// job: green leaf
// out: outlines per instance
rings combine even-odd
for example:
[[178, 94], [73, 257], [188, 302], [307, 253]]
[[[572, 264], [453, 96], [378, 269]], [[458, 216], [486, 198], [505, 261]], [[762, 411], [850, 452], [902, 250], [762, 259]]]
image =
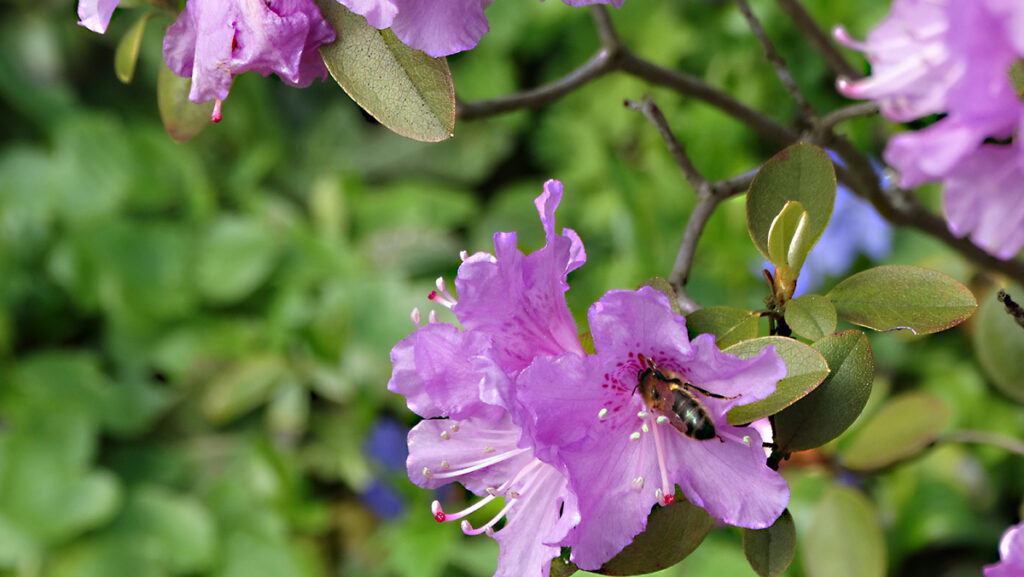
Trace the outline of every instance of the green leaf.
[[886, 573], [886, 546], [876, 513], [870, 501], [858, 491], [843, 485], [834, 484], [826, 491], [818, 505], [801, 548], [804, 568], [809, 577], [883, 577]]
[[787, 302], [785, 312], [785, 320], [788, 326], [799, 336], [815, 341], [835, 332], [837, 323], [837, 312], [831, 301], [825, 297], [811, 294], [798, 297]]
[[[1024, 403], [1024, 381], [1021, 377], [1024, 373], [1024, 331], [1007, 312], [1004, 305], [998, 300], [994, 289], [984, 300], [974, 327], [973, 342], [976, 355], [986, 375], [999, 390], [1017, 402]], [[1018, 285], [1011, 285], [1006, 292], [1017, 302], [1024, 300], [1024, 290]]]
[[265, 402], [269, 397], [275, 386], [286, 373], [287, 367], [283, 359], [275, 355], [264, 355], [247, 358], [213, 378], [203, 399], [202, 405], [204, 414], [214, 423], [225, 423]]
[[677, 501], [667, 506], [654, 508], [649, 517], [646, 529], [635, 537], [632, 542], [596, 572], [607, 575], [639, 575], [661, 570], [676, 564], [695, 550], [714, 526], [715, 521], [704, 509], [690, 503], [677, 494]]
[[559, 556], [552, 559], [549, 573], [549, 577], [568, 577], [578, 572], [580, 570], [573, 563]]
[[955, 326], [973, 314], [977, 306], [974, 296], [967, 287], [945, 274], [920, 267], [901, 265], [885, 265], [860, 272], [846, 279], [833, 288], [826, 296], [834, 304], [839, 316], [855, 324], [882, 331], [905, 328], [917, 334], [933, 333]]
[[778, 267], [788, 266], [795, 273], [799, 271], [809, 250], [807, 234], [809, 219], [807, 211], [803, 209], [802, 204], [796, 201], [788, 201], [773, 221], [769, 230], [768, 242], [769, 260]]
[[201, 239], [196, 266], [196, 287], [207, 300], [220, 304], [237, 302], [252, 293], [266, 280], [277, 260], [280, 250], [280, 239], [259, 220], [240, 217], [223, 217], [214, 224]]
[[115, 72], [119, 80], [125, 84], [130, 83], [133, 77], [140, 49], [142, 39], [148, 20], [153, 16], [154, 12], [146, 12], [132, 25], [118, 43], [115, 54], [114, 60]]
[[191, 87], [191, 79], [177, 76], [165, 64], [161, 66], [157, 81], [157, 101], [161, 119], [168, 134], [177, 142], [185, 142], [197, 136], [209, 123], [214, 107], [214, 102], [194, 103], [188, 98]]
[[201, 503], [189, 497], [180, 496], [158, 487], [141, 487], [131, 496], [124, 512], [111, 530], [127, 539], [129, 543], [137, 547], [146, 546], [172, 574], [192, 574], [206, 570], [213, 560], [217, 542], [217, 532], [212, 519]]
[[324, 17], [337, 32], [337, 41], [319, 48], [330, 74], [352, 99], [381, 123], [398, 134], [416, 140], [431, 142], [442, 141], [453, 136], [455, 117], [455, 101], [454, 88], [447, 62], [444, 58], [432, 58], [401, 43], [390, 30], [378, 30], [369, 25], [364, 18], [352, 13], [334, 0], [317, 0]]
[[722, 351], [746, 359], [756, 357], [766, 346], [774, 346], [777, 353], [781, 356], [787, 367], [787, 376], [779, 381], [775, 392], [770, 396], [759, 401], [734, 407], [727, 415], [728, 422], [733, 425], [745, 424], [777, 413], [811, 392], [829, 375], [829, 368], [823, 356], [812, 347], [790, 338], [777, 336], [771, 336], [741, 342]]
[[783, 453], [815, 448], [835, 438], [851, 425], [864, 408], [870, 394], [874, 375], [874, 361], [870, 345], [864, 333], [857, 330], [851, 330], [824, 337], [812, 345], [825, 359], [832, 372], [812, 393], [775, 415], [775, 443]]
[[844, 466], [855, 471], [866, 471], [880, 469], [913, 456], [936, 440], [950, 420], [950, 410], [942, 400], [925, 393], [916, 392], [903, 394], [892, 399], [877, 413], [860, 428], [842, 452]]
[[701, 308], [686, 317], [687, 328], [692, 338], [699, 334], [709, 333], [715, 335], [717, 345], [723, 349], [739, 342], [757, 338], [760, 317], [750, 311], [732, 307], [720, 306]]
[[792, 516], [787, 508], [771, 527], [759, 530], [743, 530], [743, 543], [744, 553], [752, 568], [762, 577], [778, 577], [790, 564], [794, 557], [796, 545], [796, 536], [795, 527]]
[[754, 178], [747, 196], [747, 228], [755, 245], [765, 258], [773, 261], [768, 244], [772, 224], [790, 201], [797, 201], [808, 214], [808, 223], [800, 244], [799, 251], [810, 250], [825, 229], [831, 216], [835, 197], [836, 181], [832, 162], [826, 153], [816, 146], [806, 143], [797, 143], [777, 154], [762, 167]]

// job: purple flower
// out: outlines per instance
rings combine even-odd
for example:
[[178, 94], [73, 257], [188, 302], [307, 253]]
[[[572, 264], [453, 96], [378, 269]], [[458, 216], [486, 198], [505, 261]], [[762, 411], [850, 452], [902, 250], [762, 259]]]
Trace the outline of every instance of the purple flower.
[[1000, 542], [1000, 562], [986, 567], [983, 574], [987, 577], [1019, 577], [1024, 574], [1024, 522], [1011, 527], [1005, 532]]
[[1008, 259], [1019, 253], [1024, 246], [1024, 196], [1021, 191], [1021, 184], [1024, 180], [1024, 156], [1018, 143], [1006, 146], [994, 145], [984, 145], [962, 162], [947, 176], [943, 202], [950, 229], [957, 237], [969, 236], [974, 243], [999, 258]]
[[[390, 28], [402, 42], [433, 57], [445, 56], [475, 47], [489, 27], [484, 11], [494, 0], [337, 0], [352, 11], [365, 17], [370, 25], [378, 29]], [[563, 0], [567, 5], [578, 6], [596, 4], [612, 4], [619, 8], [625, 0]]]
[[[496, 576], [547, 575], [551, 559], [560, 554], [559, 544], [578, 519], [577, 503], [562, 469], [538, 459], [528, 439], [522, 435], [520, 407], [513, 398], [512, 382], [537, 355], [566, 353], [584, 354], [564, 298], [567, 273], [584, 263], [585, 254], [577, 235], [572, 230], [555, 231], [554, 214], [562, 195], [561, 183], [549, 180], [536, 203], [548, 240], [543, 248], [527, 256], [517, 249], [515, 233], [495, 234], [495, 254], [479, 253], [465, 257], [456, 279], [459, 298], [452, 296], [440, 280], [432, 301], [451, 308], [462, 326], [436, 322], [435, 316], [392, 349], [393, 374], [388, 389], [405, 396], [410, 409], [427, 419], [410, 430], [407, 467], [411, 481], [428, 489], [456, 481], [483, 498], [462, 512], [448, 513], [435, 501], [433, 512], [438, 521], [459, 520], [499, 497], [505, 505], [490, 521], [475, 529], [464, 519], [461, 526], [467, 534], [491, 533], [501, 545]], [[494, 526], [504, 517], [506, 525], [495, 533]]]
[[323, 18], [314, 0], [189, 0], [184, 10], [165, 35], [163, 49], [165, 61], [176, 75], [193, 78], [189, 100], [200, 102], [226, 99], [234, 76], [252, 70], [265, 76], [275, 73], [288, 84], [300, 87], [308, 86], [314, 78], [326, 79], [327, 70], [316, 48], [335, 39], [335, 31]]
[[78, 24], [98, 33], [105, 33], [113, 12], [121, 0], [79, 0], [77, 11], [80, 19]]
[[729, 426], [724, 416], [731, 407], [763, 399], [774, 392], [777, 381], [786, 375], [786, 367], [773, 349], [767, 348], [757, 357], [746, 361], [719, 351], [711, 334], [688, 340], [684, 318], [672, 313], [667, 297], [648, 287], [635, 291], [610, 291], [590, 308], [588, 317], [597, 355], [566, 354], [535, 359], [516, 381], [516, 394], [528, 416], [524, 426], [542, 460], [566, 466], [582, 519], [562, 544], [572, 547], [572, 559], [584, 570], [598, 569], [643, 530], [652, 505], [672, 502], [678, 484], [686, 498], [728, 524], [752, 528], [769, 527], [787, 506], [790, 492], [782, 476], [767, 467], [761, 439], [755, 428]]

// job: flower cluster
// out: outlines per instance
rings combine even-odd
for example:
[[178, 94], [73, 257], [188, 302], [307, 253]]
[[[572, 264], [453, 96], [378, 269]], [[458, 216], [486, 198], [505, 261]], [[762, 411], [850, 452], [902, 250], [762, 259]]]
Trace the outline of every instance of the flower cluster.
[[[536, 202], [547, 240], [544, 247], [528, 255], [518, 250], [515, 232], [494, 235], [495, 252], [465, 255], [456, 278], [457, 299], [440, 279], [431, 301], [450, 308], [461, 326], [439, 322], [434, 314], [422, 327], [419, 311], [412, 313], [417, 329], [392, 349], [393, 375], [388, 389], [405, 396], [409, 409], [425, 418], [409, 433], [408, 473], [416, 484], [431, 489], [456, 480], [481, 499], [463, 511], [451, 514], [435, 501], [432, 511], [438, 521], [462, 520], [463, 532], [492, 534], [501, 546], [496, 575], [544, 575], [562, 547], [572, 547], [572, 560], [582, 569], [598, 569], [643, 530], [652, 506], [672, 503], [678, 486], [685, 497], [725, 523], [754, 529], [770, 526], [788, 505], [789, 490], [781, 475], [767, 467], [760, 435], [753, 428], [730, 426], [724, 417], [731, 407], [768, 397], [787, 368], [771, 347], [747, 361], [721, 352], [709, 334], [689, 340], [684, 319], [672, 312], [667, 296], [648, 287], [635, 291], [610, 291], [590, 308], [588, 317], [595, 353], [585, 352], [565, 300], [568, 274], [587, 259], [581, 240], [570, 228], [556, 233], [554, 215], [563, 193], [560, 182], [548, 181]], [[492, 519], [476, 529], [463, 518], [497, 498], [505, 503]]]
[[[335, 31], [323, 17], [314, 0], [188, 0], [185, 8], [165, 36], [163, 46], [164, 60], [177, 75], [193, 79], [189, 98], [195, 102], [221, 101], [227, 97], [234, 76], [250, 70], [267, 76], [273, 73], [292, 86], [306, 87], [316, 78], [326, 79], [327, 70], [317, 48], [335, 41]], [[391, 28], [403, 42], [432, 56], [442, 56], [473, 48], [489, 28], [483, 11], [493, 0], [337, 0], [352, 11], [365, 17], [377, 29]], [[95, 32], [104, 33], [120, 0], [78, 0], [79, 24]], [[620, 6], [624, 0], [563, 0], [573, 6], [610, 3]]]
[[840, 78], [838, 88], [846, 97], [876, 100], [884, 116], [898, 123], [938, 114], [945, 116], [925, 129], [899, 134], [891, 139], [884, 154], [887, 162], [899, 171], [903, 187], [911, 187], [934, 180], [945, 183], [944, 208], [951, 231], [958, 236], [970, 236], [975, 243], [1000, 258], [1012, 258], [1024, 245], [1024, 199], [1017, 184], [1024, 178], [1024, 154], [1019, 135], [1024, 119], [1024, 103], [1012, 77], [1024, 54], [1024, 3], [1002, 0], [894, 0], [890, 13], [863, 43], [854, 41], [842, 28], [836, 30], [837, 38], [850, 47], [864, 52], [872, 66], [872, 76], [855, 81]]

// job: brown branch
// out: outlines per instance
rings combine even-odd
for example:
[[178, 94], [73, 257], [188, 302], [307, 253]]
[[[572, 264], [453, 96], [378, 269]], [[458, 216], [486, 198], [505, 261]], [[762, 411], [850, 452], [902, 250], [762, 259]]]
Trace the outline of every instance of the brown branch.
[[698, 198], [710, 194], [711, 184], [699, 171], [691, 161], [682, 143], [676, 138], [663, 114], [650, 96], [645, 95], [640, 102], [627, 100], [625, 103], [627, 107], [640, 111], [656, 128], [663, 139], [670, 153], [689, 184], [696, 191]]
[[878, 113], [879, 109], [878, 104], [872, 101], [865, 101], [843, 107], [829, 113], [820, 119], [814, 129], [817, 134], [822, 135], [830, 132], [838, 125], [848, 120], [861, 117], [870, 116]]
[[815, 49], [835, 75], [855, 79], [861, 77], [861, 73], [849, 63], [829, 36], [816, 22], [800, 3], [799, 0], [777, 0], [780, 6], [794, 22], [805, 34]]
[[770, 38], [751, 9], [747, 0], [735, 0], [737, 6], [747, 22], [752, 32], [762, 46], [766, 59], [770, 62], [783, 86], [797, 105], [805, 121], [809, 124], [813, 124], [817, 116], [799, 87], [784, 59], [779, 55]]

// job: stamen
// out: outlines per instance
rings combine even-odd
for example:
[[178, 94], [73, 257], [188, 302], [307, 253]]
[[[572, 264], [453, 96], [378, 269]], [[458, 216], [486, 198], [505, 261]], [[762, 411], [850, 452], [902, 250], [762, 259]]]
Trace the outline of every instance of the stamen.
[[478, 535], [486, 532], [494, 526], [499, 520], [505, 516], [508, 511], [513, 505], [514, 501], [509, 500], [501, 510], [489, 521], [483, 526], [474, 530], [468, 520], [462, 521], [461, 528], [466, 535]]
[[833, 29], [833, 36], [838, 42], [851, 49], [862, 52], [868, 52], [868, 47], [866, 43], [861, 41], [855, 40], [843, 26], [839, 25]]
[[483, 459], [469, 463], [459, 469], [438, 474], [431, 472], [426, 468], [424, 468], [424, 476], [428, 478], [435, 478], [440, 479], [456, 477], [462, 475], [475, 471], [519, 455], [530, 450], [529, 448], [519, 448]]
[[490, 454], [495, 452], [495, 450], [494, 448], [490, 446], [486, 446], [483, 451], [486, 454]]
[[629, 438], [634, 441], [638, 440], [642, 437], [640, 432], [635, 432], [631, 434]]
[[450, 439], [450, 435], [448, 431], [446, 430], [442, 430], [440, 434], [440, 435], [444, 440], [448, 440]]
[[437, 290], [430, 293], [428, 298], [448, 308], [452, 308], [457, 302], [454, 296], [453, 296], [447, 291], [443, 277], [438, 277], [436, 284]]
[[461, 250], [459, 254], [460, 258], [462, 262], [465, 262], [468, 257], [468, 251], [464, 250]]
[[421, 324], [421, 316], [420, 312], [418, 308], [414, 308], [410, 314], [410, 318], [413, 324], [418, 328]]
[[449, 425], [449, 429], [453, 432], [458, 432], [459, 430], [459, 426], [457, 423], [453, 423]]
[[433, 324], [435, 324], [439, 322], [439, 320], [437, 314], [435, 310], [431, 310], [429, 313], [428, 318], [428, 323]]
[[646, 418], [648, 415], [647, 411], [643, 410], [642, 410], [637, 413], [637, 417], [641, 418], [642, 419]]
[[644, 483], [644, 479], [641, 475], [632, 480], [631, 484], [633, 489], [639, 491], [643, 489]]
[[646, 422], [642, 424], [641, 429], [643, 433], [647, 433], [651, 431], [650, 430]]
[[657, 425], [663, 425], [667, 424], [670, 420], [665, 416], [663, 415], [659, 415], [656, 420]]
[[[667, 497], [672, 495], [673, 491], [668, 482], [665, 459], [665, 455], [659, 427], [655, 427], [653, 433], [655, 444], [662, 487], [659, 491], [661, 494], [657, 500], [662, 501], [662, 497]], [[667, 504], [671, 501], [667, 501], [662, 504]]]
[[212, 123], [217, 123], [221, 122], [222, 118], [222, 110], [221, 112], [222, 104], [222, 99], [216, 99], [213, 111], [212, 111], [210, 119]]
[[492, 495], [481, 499], [472, 505], [456, 513], [450, 514], [444, 512], [439, 501], [435, 500], [430, 507], [435, 519], [439, 522], [452, 521], [460, 519], [475, 512], [489, 503], [496, 497]]
[[603, 408], [599, 411], [598, 416], [599, 419], [604, 419], [607, 415], [608, 414], [608, 410], [607, 408]]
[[450, 469], [450, 465], [447, 460], [442, 460], [441, 463], [441, 468], [446, 471]]

